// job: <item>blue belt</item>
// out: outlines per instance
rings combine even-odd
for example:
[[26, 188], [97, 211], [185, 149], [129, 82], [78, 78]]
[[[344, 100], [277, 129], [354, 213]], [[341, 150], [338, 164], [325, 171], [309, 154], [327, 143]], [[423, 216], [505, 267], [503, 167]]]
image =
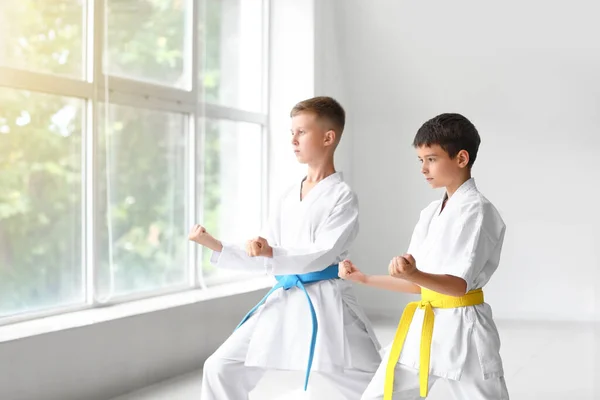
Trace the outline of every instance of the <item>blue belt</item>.
[[310, 309], [312, 320], [312, 335], [304, 388], [306, 392], [314, 355], [314, 351], [318, 329], [318, 323], [313, 304], [304, 285], [305, 284], [334, 279], [338, 279], [338, 264], [334, 264], [321, 271], [297, 275], [277, 275], [275, 277], [278, 282], [253, 309], [249, 311], [236, 328], [237, 329], [246, 322], [259, 307], [263, 305], [269, 296], [275, 291], [281, 288], [287, 290], [293, 287], [297, 287], [305, 293]]

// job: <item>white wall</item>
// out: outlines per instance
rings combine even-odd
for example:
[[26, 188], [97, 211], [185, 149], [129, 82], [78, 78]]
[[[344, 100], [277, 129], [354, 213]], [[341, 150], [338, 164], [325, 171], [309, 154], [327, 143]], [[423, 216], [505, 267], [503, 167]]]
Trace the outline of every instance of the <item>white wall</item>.
[[[405, 251], [420, 209], [442, 193], [431, 191], [421, 177], [411, 141], [423, 121], [442, 112], [461, 112], [473, 121], [481, 133], [482, 144], [474, 173], [481, 191], [499, 208], [508, 226], [501, 266], [485, 292], [497, 318], [520, 319], [585, 320], [600, 319], [600, 244], [598, 205], [600, 182], [597, 151], [600, 146], [600, 28], [595, 19], [600, 11], [596, 1], [507, 1], [494, 3], [471, 1], [412, 2], [343, 0], [337, 4], [343, 75], [353, 121], [353, 185], [361, 198], [362, 229], [353, 257], [367, 272], [385, 272], [390, 257]], [[361, 289], [360, 296], [367, 307], [381, 311], [398, 310], [408, 298]]]
[[[350, 101], [347, 89], [348, 82], [344, 74], [342, 51], [341, 47], [344, 40], [341, 29], [341, 21], [337, 16], [339, 4], [332, 0], [325, 1], [315, 1], [315, 5], [314, 70], [314, 82], [315, 96], [319, 95], [330, 96], [336, 99], [345, 109], [348, 114]], [[352, 158], [353, 136], [355, 132], [352, 122], [352, 115], [347, 115], [345, 127], [341, 142], [336, 151], [335, 159], [336, 169], [343, 172], [344, 180], [351, 183], [353, 179], [353, 162]]]
[[314, 60], [314, 0], [304, 0], [300, 1], [288, 0], [272, 0], [271, 34], [271, 62], [270, 77], [271, 81], [270, 90], [270, 125], [271, 129], [269, 146], [270, 154], [269, 160], [270, 204], [273, 205], [278, 199], [282, 191], [290, 185], [290, 181], [295, 178], [300, 179], [305, 171], [296, 160], [292, 150], [290, 128], [291, 130], [290, 111], [298, 101], [314, 96], [314, 71], [312, 67]]
[[254, 292], [212, 300], [87, 326], [40, 335], [0, 344], [0, 400], [107, 400], [128, 392], [202, 367], [204, 361], [232, 331], [247, 310], [249, 305], [259, 301], [264, 291]]

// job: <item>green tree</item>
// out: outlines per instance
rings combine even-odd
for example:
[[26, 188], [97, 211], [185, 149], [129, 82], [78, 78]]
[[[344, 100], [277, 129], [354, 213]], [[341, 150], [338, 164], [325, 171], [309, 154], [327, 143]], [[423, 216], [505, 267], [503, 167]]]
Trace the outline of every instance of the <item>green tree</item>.
[[[82, 162], [84, 100], [4, 88], [0, 88], [0, 316], [77, 302], [83, 300], [82, 201]], [[186, 139], [183, 116], [110, 104], [100, 107], [98, 146], [98, 173], [95, 182], [99, 193], [97, 228], [100, 279], [99, 284], [103, 293], [108, 291], [112, 271], [115, 292], [150, 289], [183, 280], [186, 241], [184, 176]], [[185, 40], [186, 2], [182, 0], [148, 0], [131, 2], [136, 7], [127, 9], [123, 0], [108, 0], [108, 69], [113, 74], [157, 83], [182, 86], [185, 54], [181, 48]], [[80, 77], [83, 64], [83, 8], [78, 0], [53, 0], [40, 7], [39, 0], [22, 0], [3, 5], [2, 14], [9, 27], [0, 42], [5, 60], [18, 60], [17, 66], [41, 72]], [[219, 136], [217, 122], [206, 121], [205, 147], [199, 150], [205, 165], [205, 222], [209, 230], [216, 231], [219, 209]], [[220, 1], [207, 2], [205, 22], [199, 33], [206, 38], [201, 76], [208, 100], [216, 100], [219, 88]], [[205, 273], [212, 271], [205, 262]]]

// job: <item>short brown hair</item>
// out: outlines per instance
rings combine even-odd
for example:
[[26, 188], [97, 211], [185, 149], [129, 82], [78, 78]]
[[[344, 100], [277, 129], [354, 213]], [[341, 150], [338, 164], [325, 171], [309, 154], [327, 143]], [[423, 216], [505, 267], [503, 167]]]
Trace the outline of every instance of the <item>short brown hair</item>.
[[318, 118], [327, 120], [332, 125], [331, 129], [337, 133], [337, 141], [339, 141], [345, 125], [345, 111], [341, 105], [333, 98], [325, 96], [319, 96], [304, 100], [296, 104], [292, 109], [290, 113], [290, 117], [293, 117], [303, 112], [314, 113]]
[[433, 118], [424, 123], [418, 131], [413, 141], [413, 147], [439, 145], [453, 160], [462, 149], [469, 153], [469, 159], [468, 168], [472, 167], [476, 159], [481, 140], [480, 136], [476, 128], [467, 118], [460, 114], [454, 113], [444, 113]]

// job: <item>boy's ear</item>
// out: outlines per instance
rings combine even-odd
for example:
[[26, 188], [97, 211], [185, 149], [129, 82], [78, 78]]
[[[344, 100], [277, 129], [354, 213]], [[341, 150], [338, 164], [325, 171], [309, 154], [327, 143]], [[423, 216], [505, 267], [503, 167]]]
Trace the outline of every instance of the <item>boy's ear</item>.
[[456, 157], [458, 162], [458, 165], [462, 168], [464, 168], [468, 166], [470, 158], [469, 155], [468, 151], [464, 150], [460, 150]]
[[324, 143], [327, 145], [331, 145], [335, 143], [336, 138], [336, 134], [334, 130], [330, 130], [325, 133], [325, 139]]

